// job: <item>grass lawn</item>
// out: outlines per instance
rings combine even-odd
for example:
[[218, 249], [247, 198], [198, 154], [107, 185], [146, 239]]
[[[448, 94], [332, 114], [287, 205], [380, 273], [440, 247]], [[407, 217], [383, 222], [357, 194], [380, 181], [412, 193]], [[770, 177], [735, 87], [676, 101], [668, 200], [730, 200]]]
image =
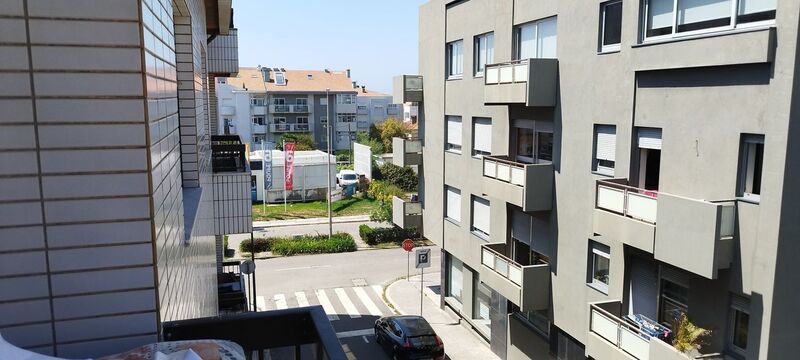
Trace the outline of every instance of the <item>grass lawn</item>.
[[[315, 202], [295, 203], [288, 203], [288, 212], [284, 212], [284, 204], [266, 204], [266, 213], [261, 203], [252, 205], [253, 221], [260, 221], [313, 218], [322, 217], [327, 217], [327, 203], [324, 201], [313, 201]], [[374, 209], [380, 206], [380, 202], [370, 199], [358, 197], [332, 202], [332, 215], [335, 217], [340, 216], [363, 215], [367, 215]]]

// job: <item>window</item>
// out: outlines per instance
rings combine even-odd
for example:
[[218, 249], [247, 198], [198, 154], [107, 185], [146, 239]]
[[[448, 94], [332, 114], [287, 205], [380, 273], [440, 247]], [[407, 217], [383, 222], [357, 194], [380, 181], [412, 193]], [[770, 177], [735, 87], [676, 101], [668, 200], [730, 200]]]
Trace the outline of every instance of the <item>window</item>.
[[265, 118], [262, 116], [256, 116], [252, 118], [252, 123], [255, 125], [264, 125], [265, 123]]
[[255, 98], [251, 98], [251, 105], [256, 106], [263, 106], [264, 104], [264, 99], [262, 98], [257, 98], [253, 97]]
[[553, 143], [554, 139], [552, 122], [525, 120], [514, 120], [512, 138], [515, 143], [513, 146], [515, 161], [526, 163], [549, 163], [553, 161]]
[[679, 322], [683, 314], [688, 314], [688, 287], [667, 279], [661, 279], [661, 288], [659, 312], [659, 322], [663, 324], [671, 329], [676, 330]]
[[308, 124], [308, 117], [297, 117], [296, 119], [296, 123], [299, 124]]
[[337, 121], [341, 123], [348, 123], [355, 122], [356, 120], [356, 115], [350, 114], [340, 114], [338, 115], [337, 116]]
[[490, 232], [490, 204], [489, 200], [472, 195], [471, 203], [472, 212], [471, 231], [480, 237], [488, 239]]
[[285, 103], [286, 103], [284, 98], [274, 98], [273, 101], [273, 105], [285, 105]]
[[614, 176], [616, 141], [616, 127], [613, 125], [595, 125], [594, 134], [594, 154], [593, 158], [592, 171], [603, 175]]
[[733, 351], [742, 355], [746, 355], [748, 339], [749, 321], [749, 300], [743, 297], [736, 295], [731, 295], [731, 299], [729, 327], [729, 346]]
[[447, 266], [448, 270], [447, 273], [446, 296], [455, 299], [460, 303], [462, 302], [463, 282], [463, 262], [449, 254], [447, 257], [448, 262]]
[[286, 84], [286, 80], [285, 75], [284, 73], [279, 71], [275, 73], [275, 84], [279, 86], [285, 86]]
[[474, 289], [473, 296], [473, 312], [472, 317], [483, 332], [489, 334], [491, 333], [491, 322], [490, 315], [492, 291], [483, 281], [480, 281], [476, 278], [473, 282]]
[[356, 104], [356, 95], [354, 94], [337, 94], [336, 96], [338, 105], [339, 104]]
[[446, 218], [457, 222], [461, 222], [461, 194], [460, 190], [446, 185], [446, 205], [445, 214]]
[[608, 293], [608, 289], [610, 274], [610, 249], [608, 246], [595, 242], [591, 242], [589, 258], [590, 270], [587, 281], [592, 287], [604, 293]]
[[601, 4], [601, 18], [600, 41], [600, 51], [604, 52], [613, 51], [617, 51], [620, 49], [622, 17], [622, 1], [612, 1]]
[[459, 40], [447, 44], [447, 72], [448, 78], [460, 78], [463, 73], [463, 40]]
[[532, 22], [518, 26], [515, 31], [516, 41], [516, 59], [541, 58], [556, 58], [557, 36], [556, 30], [557, 26], [557, 21], [555, 17]]
[[319, 104], [322, 106], [327, 106], [327, 98], [320, 98], [319, 100]]
[[449, 151], [457, 153], [461, 153], [462, 143], [462, 124], [461, 117], [457, 116], [447, 116], [446, 141], [446, 151]]
[[738, 196], [748, 200], [759, 201], [760, 199], [762, 176], [764, 145], [764, 135], [743, 134], [741, 142], [741, 151], [739, 169], [739, 183]]
[[493, 63], [493, 55], [494, 51], [493, 46], [494, 37], [493, 33], [489, 33], [476, 36], [474, 42], [474, 67], [473, 71], [475, 76], [483, 76], [486, 65]]
[[276, 117], [272, 119], [275, 124], [285, 124], [286, 122], [286, 118], [284, 117]]
[[308, 103], [308, 99], [306, 98], [297, 98], [296, 101], [296, 105], [307, 105]]
[[476, 156], [491, 155], [491, 119], [487, 118], [473, 118], [473, 144], [472, 155]]
[[644, 38], [661, 38], [674, 36], [680, 34], [684, 35], [710, 31], [732, 29], [742, 24], [747, 24], [765, 21], [772, 22], [775, 18], [776, 0], [645, 0], [645, 29]]

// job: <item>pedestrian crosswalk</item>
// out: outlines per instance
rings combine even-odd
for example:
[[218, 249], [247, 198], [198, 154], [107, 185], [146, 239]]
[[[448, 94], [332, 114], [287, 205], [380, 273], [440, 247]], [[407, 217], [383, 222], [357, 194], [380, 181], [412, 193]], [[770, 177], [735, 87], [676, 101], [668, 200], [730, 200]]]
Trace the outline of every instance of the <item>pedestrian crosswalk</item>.
[[338, 320], [342, 317], [356, 319], [367, 315], [378, 317], [392, 314], [391, 310], [383, 303], [382, 296], [383, 288], [377, 285], [367, 286], [344, 287], [329, 289], [316, 289], [312, 291], [298, 291], [286, 294], [282, 293], [267, 295], [260, 295], [256, 297], [257, 310], [262, 311], [319, 305], [323, 308], [331, 321]]

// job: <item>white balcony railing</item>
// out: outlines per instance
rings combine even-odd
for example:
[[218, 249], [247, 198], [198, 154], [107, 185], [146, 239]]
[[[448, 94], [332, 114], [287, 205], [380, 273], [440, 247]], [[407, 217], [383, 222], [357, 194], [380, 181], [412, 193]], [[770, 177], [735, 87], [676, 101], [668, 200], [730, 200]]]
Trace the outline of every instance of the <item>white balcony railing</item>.
[[591, 304], [590, 331], [604, 339], [623, 351], [637, 359], [644, 360], [649, 359], [650, 342], [651, 338], [640, 330], [617, 317], [595, 304]]
[[273, 113], [287, 113], [291, 112], [291, 105], [271, 105], [270, 108], [270, 112]]
[[309, 105], [297, 104], [291, 106], [291, 112], [296, 113], [308, 113], [310, 112], [310, 108]]
[[310, 131], [310, 125], [306, 123], [297, 124], [293, 123], [283, 123], [279, 124], [270, 124], [270, 131], [274, 133], [283, 132], [306, 132]]
[[525, 166], [526, 164], [514, 162], [496, 157], [484, 156], [483, 159], [483, 172], [484, 176], [522, 187], [525, 187]]
[[253, 115], [266, 115], [267, 108], [265, 107], [267, 106], [259, 105], [252, 105], [252, 111]]
[[529, 61], [527, 60], [518, 60], [504, 63], [490, 64], [486, 66], [485, 77], [485, 85], [493, 85], [507, 83], [519, 83], [528, 81], [528, 77]]
[[617, 213], [624, 216], [654, 224], [656, 223], [657, 213], [657, 191], [642, 189], [615, 182], [599, 180], [597, 183], [596, 208], [602, 209]]
[[518, 286], [522, 286], [522, 265], [518, 264], [505, 256], [499, 251], [489, 246], [492, 245], [505, 247], [505, 244], [499, 243], [501, 244], [488, 244], [482, 245], [481, 260], [482, 265], [486, 266]]
[[310, 130], [310, 127], [308, 123], [300, 123], [296, 124], [293, 124], [296, 131], [301, 132], [306, 132]]

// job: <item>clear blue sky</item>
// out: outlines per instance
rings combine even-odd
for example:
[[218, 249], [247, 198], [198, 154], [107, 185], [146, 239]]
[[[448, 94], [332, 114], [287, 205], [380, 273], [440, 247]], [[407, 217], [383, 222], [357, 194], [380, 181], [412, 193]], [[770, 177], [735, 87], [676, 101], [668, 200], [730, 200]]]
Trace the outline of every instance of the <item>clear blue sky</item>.
[[288, 69], [322, 69], [326, 68], [338, 70], [351, 69], [353, 79], [370, 89], [391, 94], [391, 80], [394, 75], [417, 73], [418, 61], [418, 8], [425, 0], [234, 0], [234, 24], [239, 30], [239, 56], [240, 66], [255, 66], [280, 67]]

